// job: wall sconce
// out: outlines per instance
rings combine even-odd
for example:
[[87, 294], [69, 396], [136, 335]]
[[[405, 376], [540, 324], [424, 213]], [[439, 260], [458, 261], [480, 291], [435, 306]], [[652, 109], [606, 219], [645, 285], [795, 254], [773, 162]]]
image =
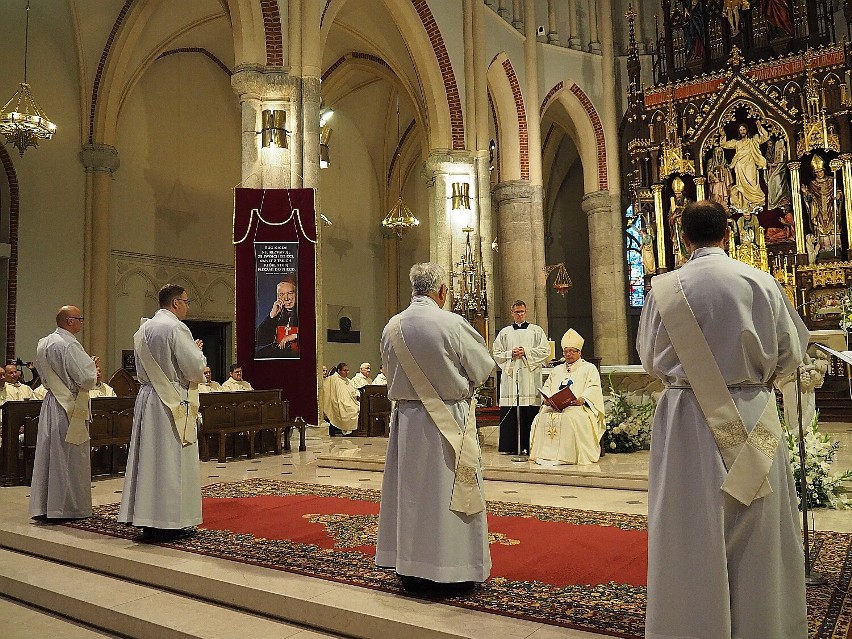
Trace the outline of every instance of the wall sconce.
[[326, 125], [321, 128], [320, 135], [320, 144], [319, 151], [320, 155], [319, 164], [321, 169], [328, 168], [330, 164], [330, 156], [329, 143], [333, 130], [328, 126]]
[[288, 141], [287, 137], [290, 132], [285, 128], [286, 120], [286, 111], [277, 109], [273, 110], [262, 110], [262, 127], [259, 133], [262, 137], [262, 148], [277, 148], [288, 149]]
[[452, 210], [470, 210], [470, 206], [469, 183], [455, 182], [451, 184], [452, 192]]

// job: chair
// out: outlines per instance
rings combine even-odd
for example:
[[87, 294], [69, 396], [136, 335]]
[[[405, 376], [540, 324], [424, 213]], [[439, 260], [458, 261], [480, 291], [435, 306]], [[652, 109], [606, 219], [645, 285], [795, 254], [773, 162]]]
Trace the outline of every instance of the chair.
[[139, 382], [129, 373], [123, 369], [118, 369], [110, 378], [107, 382], [113, 389], [118, 397], [137, 397], [140, 386]]

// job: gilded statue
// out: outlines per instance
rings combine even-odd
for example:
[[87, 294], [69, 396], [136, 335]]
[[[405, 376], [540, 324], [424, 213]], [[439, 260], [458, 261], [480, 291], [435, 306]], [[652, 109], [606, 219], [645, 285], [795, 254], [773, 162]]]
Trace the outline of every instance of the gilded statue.
[[688, 261], [690, 255], [683, 238], [682, 225], [682, 218], [683, 212], [686, 206], [690, 201], [684, 194], [685, 185], [680, 177], [676, 177], [672, 182], [672, 187], [674, 195], [670, 198], [669, 219], [675, 265], [675, 269]]
[[713, 148], [711, 156], [707, 163], [707, 179], [709, 190], [709, 199], [713, 201], [717, 202], [727, 209], [729, 201], [729, 191], [733, 181], [733, 176], [724, 155], [724, 149], [718, 145]]
[[814, 173], [813, 179], [806, 185], [802, 185], [801, 189], [807, 206], [812, 231], [818, 244], [820, 252], [833, 252], [839, 248], [839, 228], [840, 220], [836, 218], [836, 205], [841, 197], [833, 176], [826, 172], [825, 161], [819, 154], [813, 154], [811, 161], [811, 167]]

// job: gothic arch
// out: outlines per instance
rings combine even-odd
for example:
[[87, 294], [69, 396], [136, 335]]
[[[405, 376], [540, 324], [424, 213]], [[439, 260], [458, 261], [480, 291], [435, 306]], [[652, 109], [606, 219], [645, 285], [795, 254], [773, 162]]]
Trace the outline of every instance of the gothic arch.
[[582, 162], [584, 177], [584, 189], [586, 193], [608, 190], [607, 147], [602, 122], [593, 104], [585, 92], [573, 81], [565, 81], [557, 84], [548, 94], [541, 106], [541, 113], [556, 122], [574, 142]]
[[[381, 0], [384, 6], [406, 44], [408, 53], [414, 66], [422, 97], [418, 102], [425, 110], [427, 126], [426, 133], [430, 148], [460, 150], [465, 148], [464, 122], [459, 91], [452, 64], [441, 33], [426, 0], [410, 0], [406, 2]], [[333, 0], [323, 8], [321, 28], [321, 47], [323, 51], [336, 17], [345, 5], [354, 0]], [[394, 66], [392, 56], [382, 53], [382, 57]]]
[[496, 116], [498, 137], [497, 143], [500, 150], [500, 177], [502, 181], [519, 180], [529, 180], [529, 140], [525, 101], [513, 66], [506, 53], [501, 51], [492, 61], [487, 72], [487, 85]]

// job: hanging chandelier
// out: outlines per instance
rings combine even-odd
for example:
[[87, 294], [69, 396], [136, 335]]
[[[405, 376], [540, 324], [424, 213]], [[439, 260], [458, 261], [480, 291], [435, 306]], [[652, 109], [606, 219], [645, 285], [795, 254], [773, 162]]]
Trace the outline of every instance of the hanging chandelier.
[[381, 222], [381, 226], [388, 232], [392, 233], [401, 239], [404, 234], [409, 230], [419, 225], [419, 221], [405, 204], [402, 197], [402, 186], [401, 182], [402, 170], [400, 163], [401, 142], [400, 133], [400, 125], [399, 94], [397, 94], [396, 105], [397, 133], [398, 146], [396, 150], [395, 159], [398, 178], [397, 182], [398, 190], [398, 198], [393, 206]]
[[28, 0], [26, 8], [26, 18], [24, 64], [24, 79], [16, 92], [0, 111], [0, 132], [6, 137], [7, 143], [14, 145], [22, 157], [26, 149], [31, 146], [37, 148], [39, 139], [51, 139], [57, 127], [46, 115], [31, 93], [27, 78], [28, 38], [30, 5]]

